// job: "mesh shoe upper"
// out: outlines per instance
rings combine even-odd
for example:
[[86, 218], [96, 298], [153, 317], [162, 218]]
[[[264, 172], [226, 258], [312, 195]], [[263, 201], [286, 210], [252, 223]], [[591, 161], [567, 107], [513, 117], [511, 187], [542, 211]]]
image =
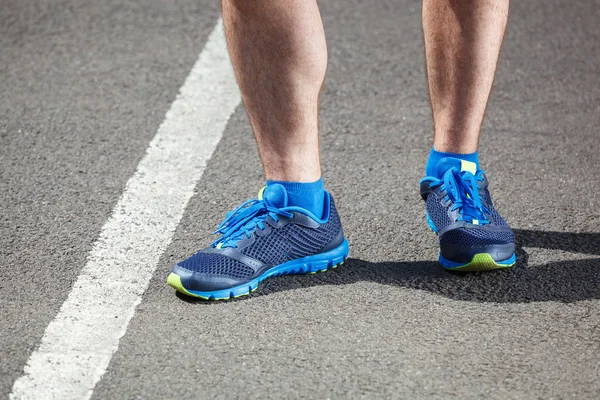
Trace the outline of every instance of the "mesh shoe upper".
[[246, 248], [241, 249], [241, 253], [269, 265], [277, 265], [293, 259], [302, 258], [317, 253], [338, 236], [340, 235], [341, 225], [339, 217], [335, 208], [334, 202], [330, 200], [329, 220], [315, 228], [308, 228], [299, 224], [289, 223], [274, 232], [270, 235], [261, 238]]

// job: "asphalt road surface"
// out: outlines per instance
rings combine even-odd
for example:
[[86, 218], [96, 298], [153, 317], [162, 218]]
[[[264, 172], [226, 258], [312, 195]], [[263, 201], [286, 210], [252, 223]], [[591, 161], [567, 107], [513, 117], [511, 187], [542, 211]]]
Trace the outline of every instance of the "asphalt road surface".
[[[92, 399], [217, 398], [515, 398], [596, 399], [600, 397], [600, 158], [600, 1], [541, 0], [514, 3], [481, 142], [481, 156], [497, 207], [517, 232], [519, 264], [512, 270], [464, 275], [445, 273], [437, 263], [437, 239], [427, 228], [417, 187], [431, 143], [432, 126], [426, 91], [419, 1], [327, 0], [320, 3], [327, 34], [330, 64], [322, 101], [321, 121], [324, 181], [337, 202], [351, 247], [351, 258], [342, 268], [319, 275], [275, 278], [263, 283], [255, 294], [242, 300], [213, 303], [188, 300], [164, 284], [171, 265], [214, 240], [210, 234], [228, 211], [256, 193], [264, 181], [243, 105], [236, 107], [213, 151], [192, 181], [194, 192], [153, 263], [146, 266], [148, 280], [140, 279], [131, 301], [132, 318], [115, 314], [125, 334], [113, 333], [113, 321], [102, 325], [119, 342], [115, 352], [91, 341], [107, 365], [79, 371], [86, 358], [75, 345], [58, 349], [76, 360], [69, 373], [96, 377], [92, 385], [75, 380], [53, 381], [67, 389], [83, 387]], [[26, 367], [32, 358], [48, 355], [42, 341], [81, 278], [93, 250], [156, 134], [219, 21], [219, 2], [206, 0], [150, 1], [3, 0], [0, 11], [0, 395], [5, 398], [52, 397], [52, 388], [29, 386], [29, 392], [19, 392], [15, 383], [50, 376], [54, 368], [51, 355], [43, 373]], [[140, 262], [125, 251], [121, 264]], [[82, 337], [64, 328], [64, 339]], [[129, 243], [133, 249], [144, 245], [145, 238]], [[84, 306], [81, 315], [96, 316]]]

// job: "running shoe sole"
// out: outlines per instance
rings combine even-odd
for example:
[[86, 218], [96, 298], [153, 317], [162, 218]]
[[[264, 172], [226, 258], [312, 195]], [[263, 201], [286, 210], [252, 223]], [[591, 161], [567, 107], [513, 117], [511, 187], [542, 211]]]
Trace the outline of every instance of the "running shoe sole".
[[277, 276], [296, 274], [314, 274], [336, 268], [344, 263], [349, 253], [349, 248], [347, 239], [343, 239], [345, 240], [337, 247], [329, 251], [306, 257], [289, 261], [285, 263], [272, 267], [257, 277], [245, 283], [226, 289], [208, 292], [197, 291], [185, 288], [181, 281], [181, 277], [172, 271], [167, 279], [167, 283], [172, 287], [179, 292], [189, 296], [211, 301], [216, 300], [228, 300], [247, 295], [254, 291], [258, 288], [259, 283], [266, 279]]

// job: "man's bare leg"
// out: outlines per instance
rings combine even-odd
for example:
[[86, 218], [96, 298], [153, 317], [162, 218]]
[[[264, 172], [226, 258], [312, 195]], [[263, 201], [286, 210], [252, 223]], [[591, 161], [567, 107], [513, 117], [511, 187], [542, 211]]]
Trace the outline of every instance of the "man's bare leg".
[[434, 122], [434, 149], [441, 152], [462, 153], [472, 153], [477, 150], [480, 130], [493, 81], [497, 62], [506, 26], [509, 4], [509, 0], [423, 0], [423, 20], [429, 89]]
[[255, 135], [267, 180], [310, 182], [319, 180], [321, 176], [318, 137], [318, 96], [325, 77], [327, 62], [327, 52], [324, 31], [316, 0], [222, 0], [223, 15], [230, 56]]

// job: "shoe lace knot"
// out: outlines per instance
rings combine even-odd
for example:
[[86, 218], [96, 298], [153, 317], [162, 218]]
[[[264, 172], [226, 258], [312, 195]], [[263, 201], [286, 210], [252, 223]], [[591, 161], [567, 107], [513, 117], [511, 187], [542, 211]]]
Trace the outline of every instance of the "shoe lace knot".
[[250, 238], [252, 233], [257, 229], [264, 230], [266, 221], [269, 216], [274, 220], [278, 221], [280, 216], [293, 218], [293, 214], [273, 206], [262, 200], [256, 199], [252, 199], [244, 202], [236, 209], [227, 213], [225, 218], [221, 223], [213, 234], [221, 234], [222, 236], [211, 244], [211, 246], [219, 248], [231, 247], [236, 248], [238, 242], [246, 236]]
[[465, 221], [469, 223], [482, 225], [491, 223], [486, 215], [491, 214], [491, 211], [482, 203], [479, 188], [478, 181], [484, 180], [479, 172], [476, 177], [469, 171], [461, 171], [456, 168], [451, 168], [444, 173], [443, 178], [429, 184], [431, 188], [439, 186], [441, 191], [446, 191], [446, 200], [450, 200], [453, 204], [451, 211], [459, 210], [460, 217], [456, 221]]

